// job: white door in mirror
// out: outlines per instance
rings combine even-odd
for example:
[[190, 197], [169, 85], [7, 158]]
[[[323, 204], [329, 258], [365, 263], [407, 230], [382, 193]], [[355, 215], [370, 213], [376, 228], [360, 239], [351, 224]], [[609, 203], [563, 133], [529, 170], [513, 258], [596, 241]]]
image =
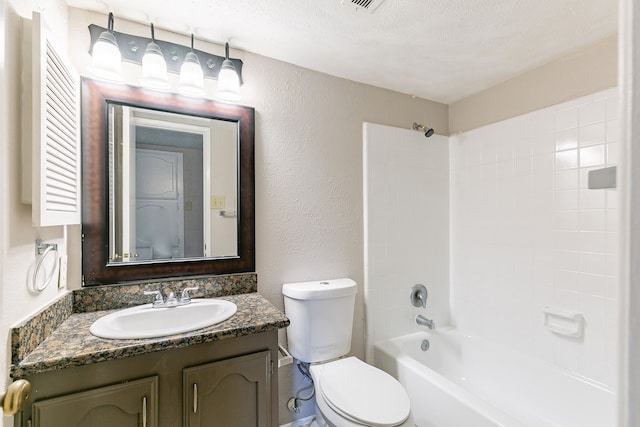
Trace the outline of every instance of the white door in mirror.
[[90, 332], [94, 335], [102, 338], [117, 339], [136, 339], [166, 336], [192, 331], [223, 322], [233, 316], [237, 310], [237, 306], [233, 303], [225, 300], [215, 299], [194, 299], [190, 304], [168, 308], [153, 308], [152, 303], [121, 310], [107, 315], [94, 322], [90, 328]]

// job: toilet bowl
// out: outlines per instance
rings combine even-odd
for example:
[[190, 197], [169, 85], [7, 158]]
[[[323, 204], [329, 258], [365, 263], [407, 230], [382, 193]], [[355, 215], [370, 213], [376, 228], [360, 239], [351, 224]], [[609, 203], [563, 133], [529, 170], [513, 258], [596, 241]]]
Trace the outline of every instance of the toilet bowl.
[[367, 364], [352, 356], [327, 363], [310, 366], [310, 372], [313, 379], [316, 392], [316, 419], [311, 427], [414, 427], [413, 420], [410, 413], [409, 397], [398, 381], [384, 371]]
[[350, 352], [355, 296], [358, 287], [352, 279], [339, 279], [285, 284], [282, 288], [286, 313], [291, 322], [287, 330], [289, 351], [297, 360], [310, 365], [309, 372], [314, 383], [316, 402], [316, 418], [312, 427], [415, 427], [411, 415], [409, 397], [400, 383], [389, 374], [354, 357], [344, 357]]

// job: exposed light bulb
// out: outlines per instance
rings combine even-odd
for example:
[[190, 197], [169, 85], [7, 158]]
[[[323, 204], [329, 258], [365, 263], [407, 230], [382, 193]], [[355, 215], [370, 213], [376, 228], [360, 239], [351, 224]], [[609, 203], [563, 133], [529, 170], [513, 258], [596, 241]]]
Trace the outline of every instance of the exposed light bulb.
[[181, 67], [179, 85], [179, 92], [186, 95], [193, 96], [199, 96], [204, 95], [204, 74], [198, 57], [193, 50], [193, 33], [191, 36], [191, 52], [187, 53], [184, 61]]
[[152, 41], [148, 44], [144, 55], [142, 59], [142, 77], [141, 82], [145, 87], [162, 90], [167, 89], [170, 87], [168, 80], [167, 67], [163, 54], [159, 46], [155, 41], [153, 24], [151, 24]]
[[229, 44], [225, 43], [225, 57], [218, 75], [218, 82], [217, 97], [224, 100], [236, 101], [240, 99], [239, 89], [240, 85], [239, 77], [234, 66], [232, 61], [229, 58]]
[[108, 30], [101, 33], [92, 50], [92, 61], [89, 70], [94, 76], [103, 79], [115, 81], [122, 81], [121, 55], [113, 30], [113, 14], [109, 12]]

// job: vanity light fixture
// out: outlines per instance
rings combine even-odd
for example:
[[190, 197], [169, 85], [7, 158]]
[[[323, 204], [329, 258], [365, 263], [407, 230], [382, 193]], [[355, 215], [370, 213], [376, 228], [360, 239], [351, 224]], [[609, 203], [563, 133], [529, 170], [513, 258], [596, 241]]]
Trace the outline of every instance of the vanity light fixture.
[[171, 88], [168, 80], [167, 67], [166, 62], [161, 49], [155, 40], [154, 27], [152, 22], [151, 24], [151, 42], [147, 45], [145, 53], [142, 59], [142, 76], [141, 83], [146, 87], [153, 89], [165, 90]]
[[117, 41], [113, 32], [114, 20], [114, 15], [109, 12], [108, 19], [108, 28], [100, 33], [97, 41], [93, 44], [92, 55], [92, 61], [89, 70], [92, 74], [99, 78], [115, 81], [122, 81], [121, 59], [121, 55]]
[[229, 45], [228, 41], [225, 45], [225, 59], [222, 64], [218, 77], [218, 82], [217, 97], [224, 100], [236, 101], [240, 99], [239, 89], [240, 85], [240, 80], [232, 61], [229, 58]]
[[[151, 39], [144, 37], [113, 31], [113, 14], [109, 13], [109, 28], [104, 28], [93, 24], [89, 25], [93, 59], [94, 64], [103, 64], [103, 68], [114, 71], [110, 73], [92, 73], [98, 78], [121, 81], [121, 60], [142, 65], [142, 76], [141, 83], [144, 87], [160, 90], [174, 90], [183, 94], [196, 97], [204, 95], [204, 78], [218, 79], [218, 88], [215, 95], [220, 99], [230, 101], [240, 100], [239, 89], [242, 82], [242, 60], [229, 57], [229, 44], [225, 43], [225, 57], [194, 49], [194, 37], [192, 33], [190, 47], [170, 42], [155, 39], [154, 27], [151, 23]], [[168, 77], [167, 72], [179, 74], [179, 82], [176, 88], [172, 89]], [[106, 59], [99, 55], [102, 49], [100, 43], [108, 43], [107, 49], [113, 54]]]
[[193, 96], [200, 96], [204, 95], [204, 74], [198, 57], [193, 48], [194, 46], [194, 37], [191, 33], [191, 51], [186, 54], [185, 58], [180, 71], [179, 92], [186, 95]]

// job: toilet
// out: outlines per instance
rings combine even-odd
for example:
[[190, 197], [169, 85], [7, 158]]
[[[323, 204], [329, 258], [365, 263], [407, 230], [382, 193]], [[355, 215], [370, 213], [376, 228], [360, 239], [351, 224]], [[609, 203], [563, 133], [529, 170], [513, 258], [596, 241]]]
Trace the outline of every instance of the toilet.
[[385, 427], [415, 427], [411, 415], [409, 397], [401, 384], [389, 374], [354, 357], [344, 357], [350, 352], [355, 298], [357, 287], [356, 282], [348, 278], [284, 284], [282, 288], [286, 313], [291, 322], [287, 330], [289, 352], [299, 361], [310, 364], [309, 372], [314, 383], [316, 403], [316, 418], [311, 427], [360, 427], [364, 426]]

